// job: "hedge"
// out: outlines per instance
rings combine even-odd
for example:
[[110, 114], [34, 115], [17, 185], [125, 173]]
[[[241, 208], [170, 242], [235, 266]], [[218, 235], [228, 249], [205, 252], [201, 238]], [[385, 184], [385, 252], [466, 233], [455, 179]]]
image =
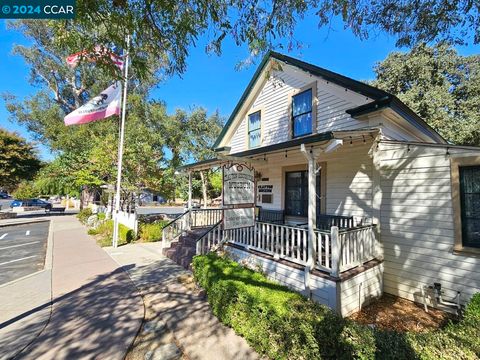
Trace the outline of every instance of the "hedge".
[[[97, 228], [92, 228], [87, 232], [91, 235], [96, 235], [98, 245], [103, 247], [112, 245], [114, 220], [107, 220], [99, 225]], [[118, 245], [123, 245], [132, 242], [134, 239], [134, 231], [127, 227], [122, 224], [119, 224], [119, 232]]]
[[143, 223], [139, 222], [138, 237], [139, 241], [147, 242], [160, 241], [162, 238], [162, 228], [170, 222], [166, 220], [158, 220], [152, 223]]
[[225, 324], [231, 327], [239, 334], [244, 337], [257, 352], [272, 359], [466, 359], [477, 359], [480, 355], [480, 294], [476, 294], [468, 305], [463, 319], [456, 324], [450, 323], [445, 328], [425, 333], [401, 333], [379, 330], [358, 324], [351, 320], [342, 318], [325, 306], [316, 303], [268, 279], [263, 275], [248, 269], [226, 258], [213, 254], [195, 256], [193, 263], [194, 275], [196, 280], [206, 291], [213, 313]]

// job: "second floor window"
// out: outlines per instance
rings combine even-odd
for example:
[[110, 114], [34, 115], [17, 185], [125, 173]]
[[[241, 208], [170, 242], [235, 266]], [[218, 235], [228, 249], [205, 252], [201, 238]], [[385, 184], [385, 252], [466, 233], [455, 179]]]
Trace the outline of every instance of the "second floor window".
[[293, 133], [293, 137], [297, 137], [305, 135], [312, 133], [312, 88], [293, 96], [292, 99], [292, 111]]
[[249, 148], [252, 148], [257, 147], [261, 145], [261, 113], [262, 112], [258, 111], [256, 112], [248, 115], [248, 136]]

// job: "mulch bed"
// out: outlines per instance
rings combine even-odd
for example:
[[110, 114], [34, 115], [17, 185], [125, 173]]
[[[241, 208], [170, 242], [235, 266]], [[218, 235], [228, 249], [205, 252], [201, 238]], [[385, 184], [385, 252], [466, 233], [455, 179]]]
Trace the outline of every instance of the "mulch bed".
[[418, 304], [411, 301], [390, 295], [384, 294], [383, 296], [366, 306], [360, 311], [350, 316], [350, 318], [359, 323], [367, 325], [371, 325], [383, 330], [393, 330], [399, 332], [421, 332], [440, 328], [446, 324], [448, 320], [453, 319], [453, 315], [440, 310], [428, 307], [430, 312], [426, 313], [422, 304]]

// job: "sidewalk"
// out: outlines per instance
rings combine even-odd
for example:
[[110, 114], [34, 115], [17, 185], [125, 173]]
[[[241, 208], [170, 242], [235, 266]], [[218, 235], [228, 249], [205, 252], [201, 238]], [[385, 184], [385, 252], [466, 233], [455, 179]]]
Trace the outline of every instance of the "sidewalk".
[[[86, 229], [72, 216], [51, 216], [51, 231], [53, 247], [51, 254], [52, 269], [43, 271], [0, 288], [0, 303], [3, 316], [0, 320], [0, 359], [10, 358], [21, 351], [16, 358], [27, 359], [79, 359], [84, 358], [123, 359], [129, 347], [132, 343], [142, 323], [144, 312], [143, 302], [128, 276], [86, 233]], [[17, 315], [12, 317], [14, 311]]]
[[[153, 314], [152, 318], [147, 322], [149, 329], [160, 329], [156, 336], [162, 336], [160, 343], [151, 345], [150, 353], [154, 359], [159, 358], [166, 359], [165, 352], [173, 352], [177, 345], [187, 358], [191, 360], [203, 360], [256, 359], [260, 357], [252, 350], [244, 339], [235, 334], [233, 330], [221, 324], [211, 311], [208, 302], [188, 289], [179, 282], [179, 277], [192, 275], [190, 273], [160, 254], [160, 243], [129, 244], [116, 249], [110, 248], [104, 248], [114, 259], [126, 269], [144, 297], [147, 310], [147, 314]], [[134, 355], [130, 359], [138, 359]]]

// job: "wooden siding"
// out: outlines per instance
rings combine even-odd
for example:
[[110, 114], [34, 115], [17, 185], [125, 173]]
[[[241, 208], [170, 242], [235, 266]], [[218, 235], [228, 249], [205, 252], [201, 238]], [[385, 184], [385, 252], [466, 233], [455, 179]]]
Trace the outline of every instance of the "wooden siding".
[[345, 281], [339, 282], [339, 299], [337, 305], [337, 311], [343, 316], [348, 316], [356, 312], [362, 307], [366, 305], [372, 300], [381, 296], [383, 292], [383, 263], [381, 263], [376, 266], [365, 271]]
[[[364, 144], [358, 141], [351, 145], [347, 142], [338, 150], [329, 154], [321, 155], [317, 162], [325, 162], [327, 167], [321, 170], [326, 172], [326, 214], [335, 215], [365, 217], [372, 217], [373, 181], [373, 163], [370, 153], [373, 145], [370, 141]], [[258, 181], [258, 185], [273, 185], [273, 204], [267, 204], [257, 203], [266, 209], [284, 209], [285, 178], [284, 169], [297, 165], [307, 169], [307, 162], [299, 150], [290, 150], [286, 158], [284, 152], [267, 155], [267, 166], [255, 168], [261, 173], [262, 178], [268, 178], [268, 181]]]
[[[471, 256], [453, 254], [454, 238], [454, 226], [452, 204], [450, 174], [450, 160], [445, 147], [433, 147], [388, 143], [381, 143], [378, 151], [375, 156], [379, 157], [381, 185], [381, 206], [380, 210], [381, 238], [385, 260], [384, 281], [384, 290], [389, 293], [417, 301], [423, 301], [421, 294], [421, 286], [431, 285], [435, 282], [441, 282], [446, 298], [455, 296], [457, 290], [462, 292], [462, 300], [466, 301], [473, 293], [480, 291], [480, 258]], [[449, 153], [453, 156], [461, 154], [479, 154], [466, 149], [450, 148]]]
[[282, 71], [275, 71], [262, 88], [251, 104], [247, 104], [247, 110], [238, 115], [242, 117], [237, 120], [239, 124], [230, 142], [231, 153], [247, 150], [246, 135], [246, 117], [255, 108], [262, 107], [262, 120], [263, 146], [284, 142], [290, 138], [289, 131], [289, 123], [290, 119], [289, 112], [290, 105], [289, 100], [293, 91], [300, 89], [316, 81], [317, 89], [317, 132], [336, 130], [354, 129], [368, 126], [368, 122], [353, 119], [345, 110], [373, 101], [362, 95], [358, 94], [326, 81], [319, 77], [311, 75], [290, 65], [282, 64]]

